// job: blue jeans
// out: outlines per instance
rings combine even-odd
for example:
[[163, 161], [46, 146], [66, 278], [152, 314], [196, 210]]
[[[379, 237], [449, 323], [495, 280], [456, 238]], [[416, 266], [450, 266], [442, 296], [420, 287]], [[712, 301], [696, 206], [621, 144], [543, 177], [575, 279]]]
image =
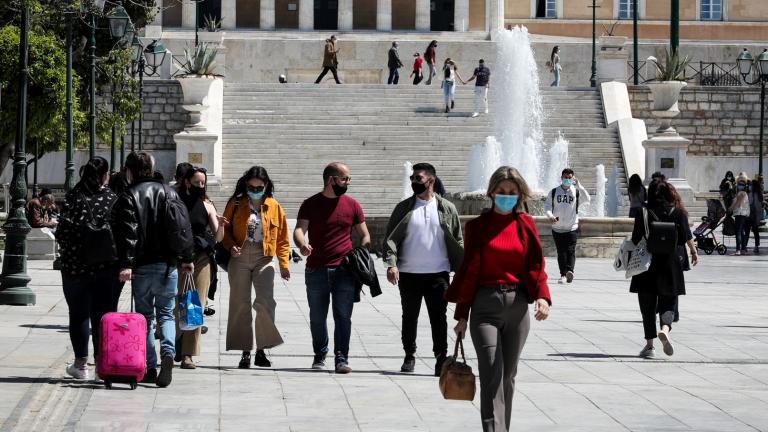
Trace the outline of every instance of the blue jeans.
[[555, 87], [559, 87], [560, 83], [560, 71], [559, 67], [555, 67], [553, 71], [554, 76], [554, 80], [551, 84], [551, 86]]
[[443, 81], [443, 92], [445, 105], [448, 106], [450, 105], [450, 102], [454, 100], [455, 88], [456, 87], [455, 82]]
[[307, 297], [310, 310], [310, 324], [313, 343], [314, 355], [323, 356], [328, 353], [328, 332], [326, 323], [329, 304], [332, 297], [333, 302], [334, 332], [334, 351], [336, 363], [347, 361], [351, 334], [351, 322], [355, 293], [355, 281], [353, 275], [343, 267], [323, 268], [307, 268], [305, 274]]
[[397, 85], [399, 81], [399, 68], [389, 68], [389, 71], [388, 84], [393, 84]]
[[144, 315], [147, 321], [147, 368], [157, 368], [157, 354], [155, 350], [154, 324], [156, 316], [160, 331], [160, 351], [161, 357], [169, 355], [175, 357], [175, 339], [176, 335], [174, 313], [177, 291], [178, 274], [175, 265], [170, 267], [165, 263], [156, 263], [138, 267], [134, 270], [132, 284], [135, 301], [136, 311]]

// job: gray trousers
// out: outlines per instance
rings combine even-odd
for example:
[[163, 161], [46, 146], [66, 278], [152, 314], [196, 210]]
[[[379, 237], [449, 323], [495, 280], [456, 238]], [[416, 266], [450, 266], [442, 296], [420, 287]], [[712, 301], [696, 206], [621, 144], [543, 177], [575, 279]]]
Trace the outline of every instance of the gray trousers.
[[509, 430], [515, 381], [519, 359], [530, 329], [530, 322], [526, 292], [521, 291], [513, 291], [502, 293], [491, 287], [480, 287], [477, 292], [471, 310], [469, 329], [478, 358], [480, 382], [480, 407], [483, 432], [500, 432]]

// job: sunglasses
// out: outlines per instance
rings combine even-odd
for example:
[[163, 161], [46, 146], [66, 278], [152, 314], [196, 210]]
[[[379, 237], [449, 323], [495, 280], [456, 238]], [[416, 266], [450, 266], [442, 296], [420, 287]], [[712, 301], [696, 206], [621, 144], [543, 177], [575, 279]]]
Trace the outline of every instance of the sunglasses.
[[419, 183], [424, 183], [430, 179], [428, 177], [412, 175], [408, 178], [412, 181], [415, 181]]
[[334, 178], [339, 180], [343, 182], [350, 182], [351, 180], [351, 176], [347, 176], [343, 177], [339, 176], [333, 176]]
[[263, 186], [259, 186], [254, 188], [249, 186], [247, 189], [250, 192], [259, 193], [264, 191], [265, 189], [265, 187]]

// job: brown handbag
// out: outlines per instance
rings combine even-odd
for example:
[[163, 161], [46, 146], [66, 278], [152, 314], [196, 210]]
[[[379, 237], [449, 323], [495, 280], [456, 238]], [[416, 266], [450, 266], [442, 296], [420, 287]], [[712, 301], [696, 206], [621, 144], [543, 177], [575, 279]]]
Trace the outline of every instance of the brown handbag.
[[[466, 362], [462, 340], [457, 338], [453, 356], [447, 358], [443, 364], [439, 380], [439, 386], [444, 399], [473, 401], [476, 389], [476, 379], [471, 367]], [[462, 360], [458, 362], [458, 352], [460, 348]]]

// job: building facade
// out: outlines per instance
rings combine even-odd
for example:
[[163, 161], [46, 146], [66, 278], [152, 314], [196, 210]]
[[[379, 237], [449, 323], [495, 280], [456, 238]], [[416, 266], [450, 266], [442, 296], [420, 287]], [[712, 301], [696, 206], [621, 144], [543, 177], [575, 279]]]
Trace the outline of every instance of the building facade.
[[[202, 26], [205, 17], [221, 18], [222, 28], [226, 30], [272, 30], [276, 29], [360, 31], [488, 31], [505, 26], [526, 25], [532, 33], [558, 36], [589, 37], [592, 31], [592, 0], [200, 0], [156, 0], [160, 11], [154, 24], [166, 29], [179, 28], [194, 28], [195, 16]], [[680, 0], [681, 38], [696, 40], [768, 40], [768, 0]], [[615, 28], [615, 34], [629, 35], [632, 30], [633, 3], [637, 1], [641, 38], [656, 39], [668, 37], [668, 25], [670, 14], [670, 0], [595, 0], [599, 34], [614, 21], [628, 22]]]

